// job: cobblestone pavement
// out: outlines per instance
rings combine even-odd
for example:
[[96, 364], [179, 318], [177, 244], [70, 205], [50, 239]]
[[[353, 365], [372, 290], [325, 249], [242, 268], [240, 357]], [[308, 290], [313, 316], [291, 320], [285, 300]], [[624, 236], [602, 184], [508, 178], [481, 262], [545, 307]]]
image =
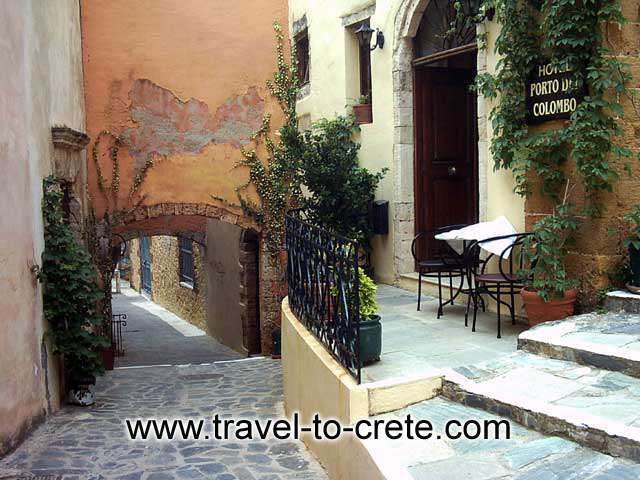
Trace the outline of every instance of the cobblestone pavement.
[[116, 359], [116, 366], [165, 365], [177, 365], [191, 363], [209, 363], [214, 361], [241, 358], [240, 354], [223, 345], [196, 327], [139, 294], [135, 290], [124, 287], [121, 294], [113, 294], [113, 312], [127, 314], [127, 324], [123, 329], [123, 343], [127, 354]]
[[327, 479], [323, 469], [300, 442], [280, 441], [273, 439], [242, 442], [206, 440], [198, 441], [128, 441], [123, 418], [198, 417], [210, 418], [216, 413], [229, 418], [274, 418], [282, 415], [282, 384], [280, 363], [265, 357], [206, 365], [134, 368], [116, 370], [99, 379], [96, 386], [97, 400], [93, 408], [67, 407], [47, 420], [15, 451], [0, 461], [0, 477], [70, 479], [108, 479], [137, 480], [191, 479], [238, 480]]

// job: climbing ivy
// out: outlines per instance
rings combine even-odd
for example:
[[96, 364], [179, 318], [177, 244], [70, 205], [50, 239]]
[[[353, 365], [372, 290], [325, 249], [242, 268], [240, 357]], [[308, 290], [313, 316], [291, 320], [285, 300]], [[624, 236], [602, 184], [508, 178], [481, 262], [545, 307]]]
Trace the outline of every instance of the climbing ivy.
[[[100, 303], [104, 319], [111, 318], [112, 310], [111, 301], [112, 297], [111, 284], [119, 247], [113, 247], [114, 237], [113, 228], [123, 222], [125, 217], [137, 209], [146, 199], [146, 195], [141, 195], [136, 199], [149, 171], [154, 166], [153, 157], [148, 158], [142, 167], [136, 173], [128, 193], [125, 206], [120, 204], [120, 150], [125, 144], [124, 138], [107, 130], [102, 130], [96, 137], [91, 152], [91, 157], [95, 168], [98, 191], [105, 202], [103, 218], [97, 218], [93, 206], [92, 198], [89, 214], [85, 220], [85, 238], [91, 258], [99, 273], [101, 287], [103, 294], [103, 298]], [[106, 145], [106, 151], [111, 167], [111, 177], [109, 181], [105, 178], [100, 163], [100, 151], [104, 141]]]
[[[284, 115], [284, 123], [278, 130], [278, 139], [274, 139], [271, 134], [270, 115], [266, 114], [263, 119], [262, 127], [252, 136], [253, 149], [242, 149], [243, 159], [236, 165], [249, 167], [249, 181], [237, 188], [238, 198], [244, 211], [255, 218], [262, 227], [267, 249], [274, 257], [281, 252], [284, 244], [284, 225], [286, 212], [299, 204], [302, 197], [301, 188], [301, 161], [304, 150], [304, 141], [298, 130], [296, 103], [299, 87], [295, 47], [292, 46], [291, 61], [287, 62], [285, 52], [285, 42], [281, 25], [275, 22], [277, 68], [272, 79], [267, 81], [267, 87], [270, 93], [277, 101]], [[253, 202], [242, 194], [253, 185], [261, 202]], [[266, 159], [261, 159], [257, 149], [262, 143], [266, 151]]]
[[42, 266], [37, 276], [43, 285], [43, 298], [44, 314], [50, 329], [48, 333], [54, 342], [54, 353], [64, 355], [65, 363], [72, 383], [92, 375], [103, 372], [100, 349], [109, 345], [108, 340], [98, 334], [104, 320], [97, 306], [103, 296], [96, 281], [97, 277], [89, 255], [77, 239], [69, 223], [65, 220], [62, 206], [63, 194], [60, 181], [54, 177], [47, 177], [44, 182], [44, 191], [42, 204], [45, 247], [42, 256]]
[[[598, 193], [611, 190], [619, 174], [609, 160], [612, 156], [620, 158], [632, 157], [631, 151], [616, 144], [613, 139], [621, 132], [616, 119], [623, 115], [620, 97], [629, 94], [625, 85], [631, 78], [628, 68], [616, 58], [606, 45], [603, 33], [609, 25], [622, 25], [625, 21], [617, 0], [547, 0], [543, 1], [487, 0], [484, 9], [494, 8], [497, 22], [502, 26], [495, 43], [495, 52], [500, 56], [495, 74], [485, 73], [477, 77], [477, 88], [486, 98], [497, 98], [497, 104], [489, 116], [494, 132], [491, 147], [496, 169], [505, 168], [513, 171], [516, 179], [516, 192], [523, 195], [531, 193], [531, 179], [536, 178], [540, 180], [542, 194], [557, 201], [565, 176], [562, 166], [569, 157], [574, 160], [589, 202], [587, 213], [594, 215], [599, 211]], [[545, 56], [558, 66], [567, 66], [574, 74], [575, 89], [586, 89], [587, 95], [563, 127], [551, 130], [531, 132], [526, 125], [525, 84], [528, 74], [536, 64], [543, 61]]]

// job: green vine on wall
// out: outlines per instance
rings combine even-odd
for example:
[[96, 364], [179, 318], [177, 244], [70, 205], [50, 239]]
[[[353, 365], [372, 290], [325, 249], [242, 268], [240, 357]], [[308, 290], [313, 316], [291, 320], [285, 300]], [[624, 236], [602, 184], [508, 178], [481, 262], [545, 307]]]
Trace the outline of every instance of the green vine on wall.
[[60, 181], [54, 177], [49, 177], [44, 180], [42, 208], [44, 221], [44, 234], [45, 246], [42, 258], [42, 267], [38, 275], [39, 280], [43, 283], [44, 314], [50, 329], [48, 333], [54, 341], [54, 353], [64, 355], [66, 369], [69, 373], [72, 384], [97, 373], [102, 373], [103, 369], [100, 350], [109, 345], [108, 340], [98, 334], [103, 322], [98, 306], [103, 297], [96, 280], [96, 272], [89, 255], [79, 242], [64, 215], [62, 206], [63, 194]]
[[[500, 56], [495, 74], [486, 73], [478, 76], [476, 85], [483, 96], [499, 101], [489, 116], [494, 132], [491, 147], [496, 169], [505, 168], [513, 171], [516, 179], [516, 192], [522, 195], [531, 194], [532, 178], [540, 178], [541, 193], [557, 202], [565, 180], [563, 165], [569, 157], [574, 160], [589, 201], [587, 213], [594, 215], [599, 211], [598, 193], [611, 190], [619, 175], [610, 158], [628, 158], [633, 155], [629, 149], [618, 146], [613, 139], [622, 132], [616, 120], [624, 115], [620, 100], [623, 95], [629, 95], [626, 84], [631, 78], [628, 67], [617, 59], [605, 44], [603, 33], [609, 24], [623, 25], [625, 21], [617, 0], [547, 0], [543, 2], [508, 0], [487, 0], [484, 9], [494, 8], [501, 30], [495, 42], [495, 52]], [[526, 124], [525, 84], [530, 71], [545, 58], [550, 57], [552, 62], [559, 66], [567, 65], [574, 74], [574, 86], [578, 89], [586, 88], [587, 94], [563, 128], [531, 132]]]
[[[135, 202], [134, 199], [139, 192], [149, 171], [154, 165], [153, 159], [149, 158], [142, 167], [136, 172], [131, 186], [127, 195], [127, 205], [123, 207], [120, 203], [119, 194], [121, 190], [120, 163], [119, 153], [125, 142], [123, 138], [107, 130], [103, 130], [97, 135], [91, 150], [91, 157], [94, 165], [98, 190], [105, 200], [104, 215], [98, 220], [92, 204], [88, 217], [85, 222], [85, 233], [87, 245], [94, 264], [98, 270], [103, 294], [103, 298], [101, 302], [103, 315], [105, 320], [111, 317], [111, 284], [119, 249], [113, 245], [114, 237], [113, 228], [123, 222], [125, 217], [139, 207], [146, 200], [146, 195], [142, 195]], [[100, 163], [100, 149], [105, 139], [109, 141], [106, 151], [111, 167], [111, 177], [110, 182], [105, 178]]]
[[[298, 130], [296, 102], [299, 89], [295, 51], [292, 51], [290, 63], [286, 61], [285, 48], [285, 41], [281, 25], [276, 22], [274, 26], [276, 41], [277, 68], [272, 79], [267, 81], [267, 87], [270, 93], [277, 101], [284, 115], [284, 123], [278, 130], [278, 140], [271, 137], [270, 114], [264, 116], [262, 126], [252, 137], [254, 145], [252, 149], [242, 149], [243, 159], [238, 162], [237, 166], [249, 167], [249, 181], [237, 188], [240, 203], [245, 213], [252, 216], [262, 228], [267, 249], [274, 257], [282, 251], [284, 243], [284, 222], [287, 211], [298, 206], [302, 197], [301, 188], [301, 161], [304, 150], [304, 141]], [[243, 194], [250, 186], [254, 186], [260, 201], [259, 204], [246, 198]], [[257, 149], [263, 142], [267, 159], [261, 159]]]

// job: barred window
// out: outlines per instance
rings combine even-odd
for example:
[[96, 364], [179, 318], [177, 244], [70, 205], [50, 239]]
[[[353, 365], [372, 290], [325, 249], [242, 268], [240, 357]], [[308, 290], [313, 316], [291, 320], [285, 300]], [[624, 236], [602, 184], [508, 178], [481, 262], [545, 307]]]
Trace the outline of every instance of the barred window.
[[180, 282], [194, 287], [194, 272], [193, 249], [193, 241], [189, 239], [181, 237], [178, 237], [179, 247], [179, 276]]

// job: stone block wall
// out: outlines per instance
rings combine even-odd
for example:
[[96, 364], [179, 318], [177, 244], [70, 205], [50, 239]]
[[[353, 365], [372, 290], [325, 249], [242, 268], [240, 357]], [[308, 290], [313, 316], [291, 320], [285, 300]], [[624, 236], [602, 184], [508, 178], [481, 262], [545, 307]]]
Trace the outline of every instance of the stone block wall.
[[[640, 202], [640, 165], [633, 159], [622, 160], [612, 157], [610, 160], [620, 174], [620, 180], [615, 184], [612, 192], [601, 195], [601, 203], [606, 209], [599, 218], [584, 218], [578, 235], [576, 247], [567, 260], [569, 274], [581, 281], [579, 304], [581, 309], [586, 310], [593, 308], [597, 302], [597, 291], [611, 285], [608, 275], [628, 257], [622, 245], [625, 232], [622, 216]], [[628, 86], [636, 97], [640, 92], [640, 6], [638, 0], [622, 0], [622, 6], [629, 23], [621, 29], [613, 25], [609, 26], [606, 33], [609, 44], [614, 50], [620, 59], [630, 66], [633, 79]], [[624, 134], [618, 140], [619, 145], [629, 148], [637, 155], [640, 148], [640, 103], [623, 97], [622, 102], [626, 115], [618, 121]], [[552, 211], [552, 205], [538, 195], [534, 195], [526, 202], [526, 226], [529, 231], [535, 222]], [[575, 187], [570, 198], [578, 207], [584, 204], [584, 192], [580, 189], [581, 181], [572, 162], [568, 162], [566, 173]], [[632, 167], [632, 174], [628, 175], [624, 170], [624, 163], [629, 163]]]
[[[206, 299], [207, 285], [203, 262], [205, 249], [194, 241], [194, 265], [195, 279], [193, 288], [180, 282], [179, 271], [179, 253], [178, 238], [174, 236], [155, 236], [151, 238], [152, 288], [152, 300], [180, 317], [207, 332]], [[140, 292], [140, 268], [139, 245], [138, 240], [131, 240], [130, 256], [132, 267], [132, 286]]]
[[128, 250], [130, 262], [130, 283], [131, 287], [137, 291], [141, 291], [141, 283], [139, 243], [138, 239], [133, 239], [128, 242]]

